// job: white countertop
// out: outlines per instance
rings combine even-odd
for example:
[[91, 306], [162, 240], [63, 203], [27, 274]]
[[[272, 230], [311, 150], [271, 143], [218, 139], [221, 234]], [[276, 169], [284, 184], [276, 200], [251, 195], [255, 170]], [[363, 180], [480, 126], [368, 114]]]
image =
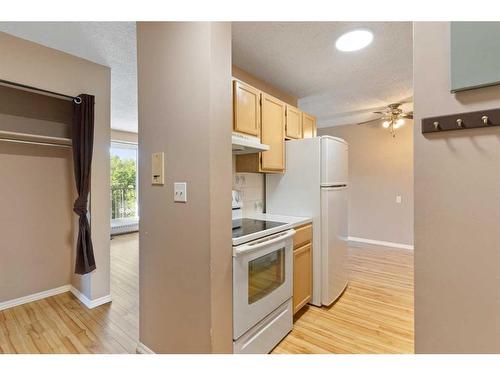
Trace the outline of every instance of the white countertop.
[[263, 213], [254, 213], [243, 217], [247, 218], [261, 220], [271, 221], [284, 222], [291, 225], [291, 227], [295, 227], [309, 223], [312, 223], [312, 218], [308, 217], [300, 217], [280, 215]]
[[271, 221], [285, 223], [282, 225], [265, 230], [249, 234], [241, 237], [233, 238], [233, 246], [239, 245], [247, 242], [283, 231], [305, 224], [312, 222], [312, 218], [306, 217], [299, 217], [279, 215], [262, 213], [253, 213], [255, 214], [246, 215], [242, 218], [249, 219]]

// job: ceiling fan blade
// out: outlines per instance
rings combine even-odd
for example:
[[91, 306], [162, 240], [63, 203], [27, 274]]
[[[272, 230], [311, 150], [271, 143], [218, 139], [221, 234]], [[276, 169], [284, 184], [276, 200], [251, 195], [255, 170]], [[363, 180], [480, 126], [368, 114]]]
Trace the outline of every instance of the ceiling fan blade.
[[408, 103], [414, 102], [413, 101], [413, 96], [409, 96], [409, 97], [403, 99], [398, 102], [399, 103], [403, 104]]
[[385, 112], [380, 111], [376, 111], [372, 113], [379, 114], [385, 114]]
[[369, 123], [383, 119], [383, 117], [379, 117], [381, 118], [377, 118], [361, 122], [360, 122], [356, 124], [361, 125]]
[[413, 119], [413, 111], [405, 113], [404, 113], [400, 116], [402, 117], [410, 119]]

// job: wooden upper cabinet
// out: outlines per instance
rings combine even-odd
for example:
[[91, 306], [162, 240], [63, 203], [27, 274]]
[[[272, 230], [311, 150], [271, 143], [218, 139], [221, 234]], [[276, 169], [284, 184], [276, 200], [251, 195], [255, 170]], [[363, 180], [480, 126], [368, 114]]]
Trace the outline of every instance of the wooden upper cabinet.
[[302, 139], [302, 112], [293, 106], [287, 105], [286, 108], [286, 138], [293, 139]]
[[260, 133], [261, 124], [260, 126], [261, 117], [260, 110], [261, 110], [260, 103], [260, 91], [246, 84], [236, 80], [233, 80], [233, 127], [234, 131], [247, 134], [258, 137]]
[[303, 113], [302, 121], [303, 129], [303, 138], [308, 138], [315, 137], [317, 133], [316, 128], [316, 118], [313, 116], [306, 113]]
[[261, 97], [261, 142], [270, 146], [270, 150], [261, 153], [261, 170], [264, 172], [283, 172], [285, 168], [285, 151], [284, 147], [285, 129], [285, 118], [286, 104], [275, 98], [262, 92]]

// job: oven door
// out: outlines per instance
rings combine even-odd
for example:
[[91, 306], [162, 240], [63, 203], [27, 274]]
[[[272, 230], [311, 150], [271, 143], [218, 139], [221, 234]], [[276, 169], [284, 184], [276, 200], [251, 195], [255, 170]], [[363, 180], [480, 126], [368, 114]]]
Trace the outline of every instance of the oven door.
[[293, 244], [292, 238], [295, 232], [293, 229], [273, 235], [233, 248], [233, 320], [234, 324], [233, 331], [233, 338], [237, 339], [261, 320], [271, 313], [286, 301], [292, 297], [293, 287], [293, 273], [292, 266]]

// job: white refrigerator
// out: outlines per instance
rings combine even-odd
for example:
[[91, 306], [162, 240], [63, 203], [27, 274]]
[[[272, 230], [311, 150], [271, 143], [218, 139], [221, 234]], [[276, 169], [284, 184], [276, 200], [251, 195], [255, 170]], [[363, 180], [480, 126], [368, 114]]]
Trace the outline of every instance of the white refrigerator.
[[346, 268], [348, 229], [348, 143], [342, 139], [329, 136], [318, 137], [286, 142], [286, 172], [282, 174], [266, 174], [266, 213], [296, 216], [307, 216], [313, 218], [313, 290], [311, 303], [318, 306], [331, 304], [341, 295], [347, 284], [347, 272]]

